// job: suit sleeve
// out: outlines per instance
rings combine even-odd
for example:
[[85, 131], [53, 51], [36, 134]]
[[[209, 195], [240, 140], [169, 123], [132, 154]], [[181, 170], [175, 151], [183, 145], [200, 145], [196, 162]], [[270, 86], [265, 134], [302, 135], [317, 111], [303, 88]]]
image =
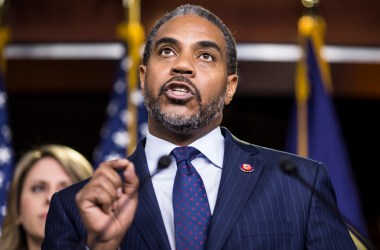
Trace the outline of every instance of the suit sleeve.
[[[340, 214], [336, 212], [323, 202], [321, 200], [318, 196], [314, 194], [311, 200], [307, 233], [306, 249], [319, 249], [317, 250], [326, 249], [356, 249], [348, 230]], [[322, 163], [318, 167], [313, 187], [331, 205], [336, 206], [336, 196], [330, 178], [326, 169]]]
[[60, 195], [60, 193], [55, 193], [52, 197], [48, 213], [45, 228], [45, 237], [42, 246], [42, 250], [49, 249], [64, 250], [73, 249], [77, 250], [81, 249], [86, 250], [85, 239], [85, 233], [81, 225], [79, 214], [77, 211], [76, 205], [74, 199], [62, 201], [61, 198], [64, 198], [64, 195]]

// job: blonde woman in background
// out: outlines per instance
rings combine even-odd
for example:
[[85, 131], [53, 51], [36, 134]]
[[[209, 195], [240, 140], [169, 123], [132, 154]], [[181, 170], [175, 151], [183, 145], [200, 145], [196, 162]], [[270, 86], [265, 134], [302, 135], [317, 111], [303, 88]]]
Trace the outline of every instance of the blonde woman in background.
[[78, 152], [68, 147], [61, 145], [46, 145], [28, 152], [18, 161], [11, 184], [8, 196], [7, 205], [7, 215], [5, 216], [0, 239], [0, 249], [9, 250], [28, 250], [41, 249], [41, 245], [44, 237], [44, 231], [46, 219], [51, 197], [53, 193], [74, 183], [89, 177], [93, 174], [93, 169], [90, 163]]

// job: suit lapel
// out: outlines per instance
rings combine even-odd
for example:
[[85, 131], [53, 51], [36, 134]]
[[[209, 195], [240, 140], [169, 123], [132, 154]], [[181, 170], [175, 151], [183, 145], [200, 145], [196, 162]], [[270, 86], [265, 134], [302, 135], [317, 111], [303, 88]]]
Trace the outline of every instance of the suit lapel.
[[[231, 230], [238, 219], [257, 182], [263, 167], [263, 163], [254, 155], [258, 154], [258, 150], [254, 146], [241, 142], [234, 138], [232, 136], [226, 129], [222, 129], [223, 133], [225, 136], [225, 152], [222, 175], [218, 195], [217, 201], [210, 225], [207, 246], [208, 249], [221, 249]], [[242, 163], [247, 163], [254, 167], [253, 171], [249, 173], [242, 171], [240, 167]]]
[[139, 202], [133, 224], [138, 229], [145, 241], [149, 249], [170, 249], [170, 246], [158, 204], [152, 183], [150, 179], [145, 179], [150, 174], [147, 166], [147, 162], [144, 150], [143, 142], [140, 142], [136, 149], [135, 153], [129, 158], [135, 165], [135, 171], [141, 181], [145, 178], [144, 183], [140, 183], [139, 194]]

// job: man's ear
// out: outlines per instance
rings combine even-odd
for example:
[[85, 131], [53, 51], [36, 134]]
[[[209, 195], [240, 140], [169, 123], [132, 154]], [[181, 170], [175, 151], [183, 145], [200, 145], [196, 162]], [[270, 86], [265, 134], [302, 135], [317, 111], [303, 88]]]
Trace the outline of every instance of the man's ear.
[[145, 83], [146, 69], [146, 65], [141, 65], [139, 66], [139, 70], [140, 86], [142, 91], [144, 91], [145, 87], [144, 89]]
[[236, 74], [231, 74], [233, 75], [229, 75], [227, 79], [227, 85], [225, 99], [224, 101], [225, 105], [228, 105], [231, 101], [236, 91], [236, 90], [238, 83], [238, 75]]

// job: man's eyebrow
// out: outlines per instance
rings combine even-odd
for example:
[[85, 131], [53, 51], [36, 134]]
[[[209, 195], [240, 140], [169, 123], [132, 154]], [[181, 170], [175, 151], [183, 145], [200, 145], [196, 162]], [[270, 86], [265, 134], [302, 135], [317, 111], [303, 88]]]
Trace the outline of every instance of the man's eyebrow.
[[212, 41], [199, 41], [197, 44], [198, 47], [203, 48], [214, 48], [220, 52], [221, 52], [221, 50], [220, 46], [216, 43]]
[[178, 44], [178, 41], [176, 39], [168, 37], [163, 37], [161, 38], [156, 42], [154, 47], [156, 48], [161, 44], [169, 44], [174, 45]]
[[[212, 41], [210, 41], [204, 40], [206, 41], [201, 41], [197, 42], [196, 46], [202, 48], [214, 48], [220, 52], [221, 52], [221, 50], [220, 46], [216, 43]], [[178, 45], [179, 44], [178, 40], [173, 38], [167, 37], [163, 37], [158, 40], [157, 41], [154, 46], [155, 48], [162, 44]]]

